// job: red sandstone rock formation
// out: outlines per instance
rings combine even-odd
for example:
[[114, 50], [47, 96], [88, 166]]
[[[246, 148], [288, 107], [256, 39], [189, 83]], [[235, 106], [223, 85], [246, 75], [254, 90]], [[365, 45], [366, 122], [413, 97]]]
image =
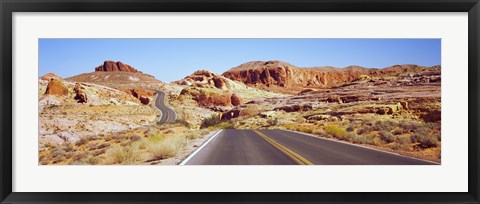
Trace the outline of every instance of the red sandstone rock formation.
[[357, 66], [351, 66], [343, 68], [325, 67], [299, 68], [285, 62], [277, 61], [256, 61], [246, 63], [231, 69], [221, 75], [227, 78], [242, 82], [249, 86], [262, 87], [266, 89], [274, 89], [281, 92], [292, 92], [288, 90], [295, 90], [300, 91], [306, 88], [328, 88], [342, 85], [357, 80], [362, 74], [371, 77], [381, 77], [405, 75], [409, 73], [418, 73], [422, 71], [440, 70], [440, 66], [429, 67], [425, 67], [414, 65], [397, 65], [382, 69], [370, 68], [365, 68]]
[[74, 98], [75, 99], [79, 102], [77, 103], [87, 103], [87, 95], [84, 90], [84, 88], [80, 85], [82, 84], [76, 83], [74, 89], [75, 94], [76, 94]]
[[95, 68], [95, 71], [110, 72], [116, 71], [129, 72], [135, 72], [133, 73], [141, 72], [127, 64], [125, 64], [119, 61], [118, 62], [110, 61], [105, 61], [103, 64]]
[[45, 94], [50, 95], [67, 96], [68, 94], [68, 89], [66, 85], [59, 79], [53, 78], [52, 77], [47, 86]]

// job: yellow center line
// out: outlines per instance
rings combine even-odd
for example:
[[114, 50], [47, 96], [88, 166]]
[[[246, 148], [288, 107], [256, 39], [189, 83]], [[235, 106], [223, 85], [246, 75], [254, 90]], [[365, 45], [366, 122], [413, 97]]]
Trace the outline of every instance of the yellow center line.
[[257, 131], [258, 130], [253, 130], [254, 132], [269, 143], [273, 146], [277, 148], [296, 162], [301, 165], [313, 165], [313, 163], [312, 163], [303, 157], [293, 151], [282, 145], [270, 138], [266, 135], [261, 132]]

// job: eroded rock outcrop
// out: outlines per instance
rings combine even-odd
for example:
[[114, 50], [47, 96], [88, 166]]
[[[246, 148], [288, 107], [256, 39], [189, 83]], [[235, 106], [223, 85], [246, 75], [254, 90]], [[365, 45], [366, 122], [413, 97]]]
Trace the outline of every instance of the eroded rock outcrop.
[[82, 84], [76, 83], [74, 89], [75, 95], [74, 99], [76, 99], [78, 103], [87, 103], [88, 100], [87, 95], [84, 89], [81, 85]]
[[295, 105], [285, 106], [279, 107], [274, 109], [275, 111], [282, 110], [286, 112], [294, 112], [305, 111], [312, 110], [313, 107], [311, 105], [307, 105], [308, 104], [304, 105]]
[[213, 88], [225, 90], [229, 90], [231, 87], [231, 85], [226, 78], [206, 70], [198, 70], [181, 80], [174, 82], [180, 85], [184, 85], [189, 86], [201, 88]]
[[95, 68], [95, 71], [100, 72], [112, 72], [116, 71], [127, 72], [134, 72], [136, 73], [141, 71], [138, 71], [138, 70], [127, 64], [125, 64], [119, 61], [116, 62], [112, 61], [105, 61], [103, 64]]
[[231, 98], [231, 104], [234, 106], [238, 106], [242, 104], [243, 104], [243, 99], [239, 96], [235, 94], [232, 94], [230, 98]]
[[52, 79], [52, 78], [60, 80], [62, 80], [62, 78], [57, 75], [53, 73], [48, 73], [40, 77], [41, 80], [48, 80], [48, 81]]
[[51, 78], [47, 86], [45, 94], [48, 95], [67, 96], [68, 94], [68, 89], [66, 85], [62, 82], [62, 80], [54, 78]]
[[231, 110], [226, 112], [221, 115], [221, 120], [230, 120], [232, 119], [240, 116], [240, 111], [241, 113], [240, 109], [233, 109]]
[[155, 95], [155, 92], [151, 90], [141, 89], [119, 89], [122, 91], [126, 93], [131, 95], [139, 100], [142, 104], [147, 105], [149, 104], [151, 100], [150, 99], [151, 96]]
[[221, 106], [229, 106], [232, 104], [231, 101], [231, 95], [228, 93], [224, 93], [206, 90], [204, 89], [192, 88], [186, 87], [188, 88], [185, 88], [181, 91], [180, 96], [185, 95], [190, 95], [193, 100], [197, 102], [197, 104], [204, 107]]

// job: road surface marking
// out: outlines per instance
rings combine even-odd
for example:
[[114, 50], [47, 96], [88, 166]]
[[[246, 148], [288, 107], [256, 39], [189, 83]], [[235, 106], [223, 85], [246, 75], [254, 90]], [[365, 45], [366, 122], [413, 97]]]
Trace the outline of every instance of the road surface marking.
[[184, 160], [178, 165], [184, 165], [199, 152], [211, 141], [222, 131], [223, 131], [223, 129], [217, 132], [210, 138], [204, 143], [196, 150], [191, 154]]
[[311, 134], [307, 133], [290, 130], [283, 130], [281, 131], [285, 131], [299, 134], [315, 138], [328, 141], [335, 142], [343, 144], [350, 145], [366, 149], [384, 153], [397, 156], [406, 158], [420, 161], [433, 164], [436, 165], [441, 165], [441, 163], [436, 162], [408, 156], [402, 155], [394, 152], [390, 152], [385, 150], [378, 149], [371, 147], [366, 146], [358, 144], [351, 143], [344, 141], [339, 140], [330, 138], [326, 138], [324, 137]]
[[273, 140], [266, 135], [256, 130], [253, 130], [254, 132], [265, 140], [272, 145], [284, 153], [296, 162], [301, 165], [313, 165], [313, 163], [312, 163], [298, 154], [282, 145]]

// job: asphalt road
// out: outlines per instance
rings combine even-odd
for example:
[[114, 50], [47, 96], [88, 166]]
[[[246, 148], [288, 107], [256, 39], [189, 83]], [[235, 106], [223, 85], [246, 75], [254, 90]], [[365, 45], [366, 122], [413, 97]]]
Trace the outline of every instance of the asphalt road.
[[175, 121], [177, 116], [175, 112], [165, 104], [165, 93], [161, 91], [157, 90], [156, 89], [157, 96], [155, 101], [155, 105], [158, 110], [159, 110], [161, 115], [160, 122], [161, 123], [173, 122]]
[[182, 162], [181, 165], [294, 165], [298, 164], [303, 165], [431, 165], [435, 163], [425, 161], [376, 150], [336, 141], [308, 136], [300, 133], [282, 130], [222, 130], [217, 133]]

